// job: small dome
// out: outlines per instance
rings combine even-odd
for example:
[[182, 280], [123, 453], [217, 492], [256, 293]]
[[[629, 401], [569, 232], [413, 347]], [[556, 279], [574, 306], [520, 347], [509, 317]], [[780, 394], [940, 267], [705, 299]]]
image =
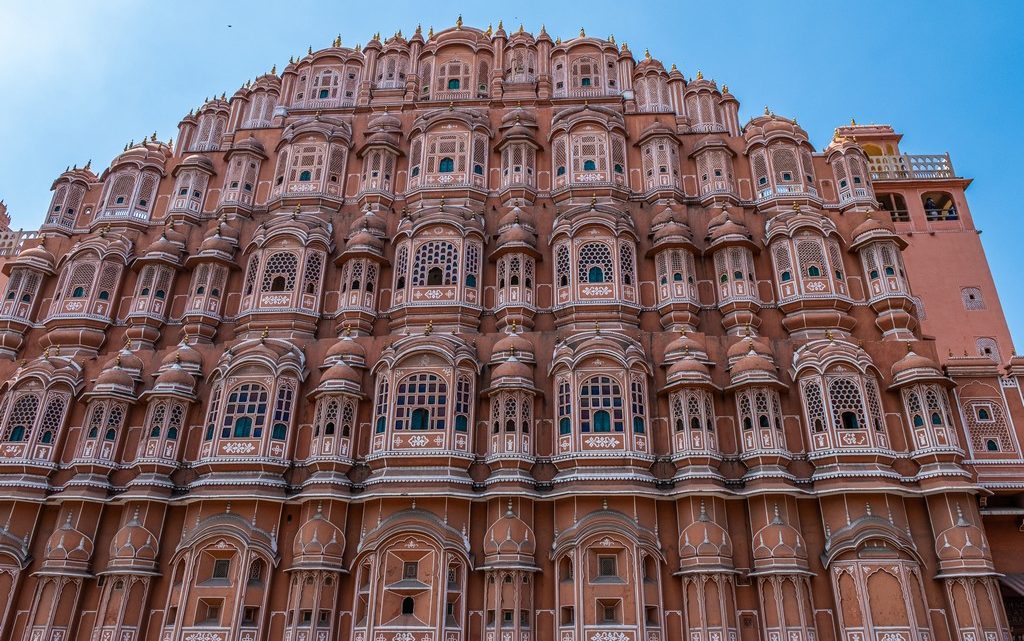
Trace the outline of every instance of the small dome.
[[524, 210], [517, 206], [515, 206], [500, 217], [498, 225], [498, 230], [503, 230], [517, 224], [534, 231], [536, 230], [536, 222], [532, 213], [528, 210]]
[[725, 220], [722, 224], [718, 225], [713, 228], [709, 226], [708, 233], [708, 240], [713, 244], [732, 238], [742, 239], [749, 242], [751, 238], [751, 234], [748, 228], [741, 222], [734, 221], [727, 215]]
[[359, 385], [362, 381], [361, 374], [341, 360], [339, 360], [324, 372], [321, 378], [321, 384], [332, 382], [350, 382]]
[[387, 111], [375, 114], [368, 119], [367, 125], [367, 129], [371, 131], [381, 130], [388, 131], [401, 129], [402, 124], [400, 119]]
[[690, 354], [701, 356], [706, 355], [706, 348], [704, 344], [693, 337], [691, 332], [681, 331], [678, 336], [666, 345], [664, 352], [664, 358], [666, 362], [674, 362], [681, 359]]
[[340, 565], [343, 557], [346, 540], [342, 531], [324, 517], [318, 508], [317, 513], [300, 527], [293, 540], [292, 552], [297, 564], [302, 565], [324, 563]]
[[690, 374], [699, 374], [705, 376], [710, 375], [707, 365], [697, 360], [692, 354], [687, 353], [682, 358], [671, 365], [667, 374], [668, 379], [672, 379]]
[[146, 253], [147, 255], [162, 254], [168, 254], [174, 256], [178, 255], [180, 252], [180, 245], [177, 245], [170, 240], [165, 233], [163, 234], [149, 246]]
[[383, 237], [387, 235], [387, 222], [368, 207], [362, 215], [353, 220], [349, 228], [350, 236], [361, 231], [368, 231], [373, 234]]
[[942, 561], [953, 561], [957, 562], [972, 561], [989, 561], [989, 552], [987, 542], [984, 532], [979, 528], [966, 520], [959, 505], [957, 505], [957, 521], [953, 526], [943, 531], [937, 536], [935, 545], [938, 558]]
[[531, 528], [514, 513], [509, 506], [508, 511], [492, 525], [485, 534], [483, 546], [485, 555], [489, 557], [533, 557], [536, 551], [536, 542], [534, 533]]
[[158, 551], [158, 542], [155, 536], [139, 522], [137, 513], [131, 520], [118, 530], [111, 542], [111, 551], [112, 563], [116, 565], [134, 564], [135, 562], [142, 561], [146, 567], [155, 564]]
[[21, 259], [36, 261], [46, 264], [52, 269], [55, 260], [53, 254], [47, 250], [42, 244], [24, 250], [18, 255], [17, 260], [23, 260]]
[[346, 243], [346, 249], [365, 248], [374, 252], [379, 253], [383, 252], [384, 242], [378, 237], [364, 230], [361, 230], [352, 235]]
[[94, 387], [133, 389], [135, 381], [129, 373], [118, 365], [112, 368], [104, 370], [97, 378]]
[[514, 354], [521, 359], [524, 355], [529, 356], [528, 360], [532, 360], [535, 353], [533, 343], [524, 337], [523, 335], [513, 331], [497, 341], [494, 346], [493, 351], [493, 355], [509, 355]]
[[807, 560], [807, 548], [800, 533], [793, 527], [783, 522], [779, 515], [776, 507], [774, 518], [768, 525], [760, 529], [753, 537], [754, 548], [753, 552], [755, 564], [776, 561], [796, 561], [801, 562]]
[[190, 375], [180, 364], [176, 363], [164, 371], [156, 378], [154, 387], [176, 387], [185, 388], [191, 391], [194, 387], [195, 383], [195, 379], [191, 373]]
[[533, 371], [531, 367], [518, 359], [514, 354], [505, 361], [494, 368], [492, 375], [492, 382], [495, 383], [504, 378], [521, 378], [533, 380]]
[[689, 227], [684, 223], [672, 220], [662, 225], [657, 229], [652, 236], [653, 245], [662, 245], [667, 244], [673, 241], [680, 244], [692, 244], [692, 232]]
[[201, 373], [203, 364], [202, 356], [199, 351], [195, 349], [183, 339], [178, 345], [177, 349], [169, 353], [162, 360], [160, 369], [162, 370], [177, 364], [187, 371], [196, 374]]
[[719, 566], [724, 565], [731, 565], [732, 549], [731, 539], [726, 530], [709, 518], [702, 502], [700, 515], [697, 520], [686, 527], [681, 533], [679, 539], [679, 549], [680, 561], [683, 566], [707, 564]]
[[112, 358], [105, 363], [104, 370], [108, 370], [118, 367], [128, 372], [133, 378], [138, 379], [144, 366], [142, 359], [125, 346]]
[[530, 231], [525, 227], [517, 223], [512, 226], [501, 233], [496, 242], [496, 247], [521, 246], [525, 245], [532, 248], [536, 248], [536, 238], [534, 233]]
[[62, 565], [68, 563], [79, 564], [88, 563], [92, 556], [94, 545], [92, 540], [86, 535], [71, 525], [72, 513], [68, 512], [67, 519], [65, 523], [51, 534], [46, 545], [44, 565], [52, 563]]
[[211, 234], [207, 235], [202, 242], [199, 249], [199, 253], [221, 253], [230, 255], [234, 253], [235, 248], [235, 244], [232, 239], [223, 234], [223, 226], [219, 225]]
[[337, 361], [341, 361], [351, 366], [365, 363], [366, 354], [364, 348], [357, 342], [347, 335], [346, 335], [331, 346], [326, 353], [324, 361], [325, 365], [329, 367]]
[[915, 353], [910, 342], [907, 342], [907, 354], [894, 364], [891, 369], [893, 385], [899, 387], [913, 382], [933, 380], [948, 380], [943, 375], [937, 363], [930, 358]]
[[764, 372], [774, 375], [775, 371], [775, 367], [773, 363], [766, 358], [752, 351], [739, 359], [732, 367], [730, 371], [733, 376], [741, 373], [754, 372]]
[[654, 229], [663, 224], [680, 219], [682, 215], [678, 213], [670, 206], [666, 205], [662, 210], [651, 219], [651, 228]]
[[184, 158], [177, 168], [200, 168], [209, 172], [214, 173], [214, 164], [207, 156], [200, 154], [193, 154]]
[[774, 359], [774, 355], [768, 343], [768, 341], [762, 338], [749, 335], [744, 337], [730, 346], [727, 351], [727, 358], [731, 362], [735, 359], [741, 358], [747, 355], [752, 350], [757, 354], [770, 359]]

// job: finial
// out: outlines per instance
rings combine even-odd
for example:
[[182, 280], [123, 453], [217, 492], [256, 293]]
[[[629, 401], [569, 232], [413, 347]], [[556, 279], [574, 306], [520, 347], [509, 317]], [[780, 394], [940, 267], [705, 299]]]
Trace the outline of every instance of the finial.
[[857, 124], [855, 118], [851, 117], [850, 124], [850, 126], [856, 126]]
[[349, 323], [345, 323], [344, 326], [344, 336], [346, 337], [350, 337], [352, 332], [351, 327]]
[[513, 503], [513, 501], [511, 497], [508, 500], [506, 516], [514, 516], [513, 507], [512, 509]]
[[585, 31], [583, 27], [581, 27], [579, 33], [579, 37], [584, 38], [582, 37], [586, 37], [586, 35]]
[[697, 73], [696, 78], [697, 80], [701, 80], [703, 79], [703, 75], [701, 70], [698, 70]]
[[48, 346], [44, 349], [43, 353], [43, 357], [45, 358], [49, 358], [50, 354], [50, 347]]
[[524, 27], [523, 23], [520, 23], [518, 30], [518, 33], [522, 34], [523, 32], [524, 34]]
[[911, 341], [908, 340], [906, 343], [906, 350], [908, 354], [913, 352], [913, 347]]
[[791, 209], [795, 212], [799, 213], [801, 211], [801, 207], [799, 203], [795, 202], [794, 202]]
[[308, 46], [307, 55], [311, 55], [313, 52], [311, 46]]
[[513, 334], [517, 334], [517, 323], [516, 319], [512, 319], [511, 322], [510, 329], [510, 333]]
[[341, 45], [341, 40], [340, 33], [334, 40], [332, 44], [333, 48], [339, 48]]
[[151, 136], [150, 140], [154, 143], [157, 139], [157, 135], [155, 131], [151, 134]]
[[614, 45], [615, 43], [615, 39], [614, 34], [610, 34], [608, 39], [609, 43]]
[[600, 334], [601, 328], [600, 329], [600, 324], [596, 321], [595, 320], [594, 326], [594, 330], [595, 334]]
[[266, 338], [269, 336], [269, 331], [267, 327], [264, 327], [260, 337], [260, 342], [261, 344], [265, 343]]
[[180, 352], [176, 352], [175, 355], [175, 364], [180, 366], [181, 362], [181, 357]]
[[[434, 37], [434, 31], [432, 25], [429, 28], [428, 35], [428, 39], [430, 39]], [[499, 29], [500, 27], [500, 22], [499, 24]]]
[[84, 167], [84, 169], [88, 170], [91, 169], [91, 159], [89, 159]]
[[652, 57], [649, 50], [645, 48], [645, 50], [644, 54], [645, 60], [649, 61], [652, 60]]
[[503, 22], [500, 18], [499, 20], [498, 25], [498, 30], [503, 30]]
[[596, 207], [597, 201], [596, 196], [592, 196], [590, 205], [592, 210], [596, 209]]
[[557, 45], [561, 45], [561, 40], [560, 36], [558, 37], [556, 37], [555, 44]]
[[456, 26], [456, 30], [461, 30], [463, 25], [463, 20], [461, 14], [457, 17], [457, 19], [455, 24]]
[[727, 84], [723, 84], [722, 89], [722, 93], [725, 94], [729, 93], [728, 85]]
[[831, 329], [827, 329], [825, 333], [825, 337], [828, 341], [832, 342], [834, 341], [834, 337], [833, 333]]
[[491, 24], [489, 23], [485, 33], [490, 38], [493, 34], [493, 29]]
[[429, 335], [432, 333], [433, 329], [433, 325], [432, 320], [428, 320], [428, 322], [424, 330], [424, 335]]
[[764, 108], [764, 115], [770, 115], [770, 111], [767, 105], [765, 105]]
[[222, 94], [220, 98], [220, 100], [224, 101], [226, 98], [226, 93], [224, 92], [222, 92]]
[[[276, 75], [276, 63], [272, 64], [271, 75]], [[292, 60], [292, 57], [290, 57], [289, 61], [291, 64]]]

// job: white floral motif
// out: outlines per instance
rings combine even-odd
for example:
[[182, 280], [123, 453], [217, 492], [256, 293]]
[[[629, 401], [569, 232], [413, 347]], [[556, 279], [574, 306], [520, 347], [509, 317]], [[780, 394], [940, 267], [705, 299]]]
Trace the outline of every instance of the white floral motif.
[[820, 281], [812, 281], [806, 285], [806, 289], [810, 291], [822, 291], [826, 289], [825, 283]]
[[596, 286], [588, 286], [583, 288], [583, 293], [587, 295], [606, 296], [611, 294], [612, 292], [611, 288], [606, 286], [594, 287]]
[[409, 444], [416, 447], [421, 447], [425, 445], [429, 442], [426, 436], [418, 435], [409, 438]]
[[612, 632], [610, 631], [602, 631], [594, 634], [590, 639], [590, 641], [629, 641], [630, 637], [624, 633], [619, 631]]
[[256, 448], [254, 444], [250, 443], [244, 443], [231, 442], [223, 444], [222, 448], [223, 452], [227, 454], [245, 454], [252, 453]]
[[591, 436], [583, 442], [590, 447], [613, 448], [618, 447], [619, 443], [618, 439], [608, 436], [595, 437]]

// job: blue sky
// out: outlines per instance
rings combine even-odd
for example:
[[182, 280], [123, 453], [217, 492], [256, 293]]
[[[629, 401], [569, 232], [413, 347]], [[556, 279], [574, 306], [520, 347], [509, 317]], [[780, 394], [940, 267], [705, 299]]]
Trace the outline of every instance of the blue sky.
[[435, 1], [344, 2], [268, 1], [169, 2], [0, 0], [0, 199], [6, 200], [16, 227], [37, 228], [49, 202], [51, 181], [68, 165], [89, 160], [100, 172], [128, 141], [156, 132], [162, 140], [175, 135], [178, 120], [207, 96], [236, 90], [243, 82], [313, 48], [326, 47], [339, 33], [346, 45], [365, 43], [374, 32], [411, 34], [418, 23], [440, 29], [452, 25], [461, 12], [466, 24], [481, 27], [503, 20], [507, 30], [522, 24], [534, 32], [544, 23], [551, 36], [573, 37], [582, 26], [590, 33], [628, 42], [637, 58], [647, 48], [667, 65], [675, 62], [687, 77], [702, 69], [705, 76], [727, 84], [741, 102], [741, 123], [768, 105], [777, 113], [797, 117], [818, 149], [828, 142], [834, 127], [849, 121], [890, 123], [905, 134], [902, 146], [907, 153], [950, 152], [958, 174], [976, 179], [967, 194], [1018, 346], [1024, 337], [1024, 287], [1018, 242], [1024, 230], [1011, 186], [1022, 184], [1015, 129], [1024, 119], [1024, 2], [870, 1], [844, 2], [792, 0], [785, 2], [536, 2], [529, 0], [499, 4]]

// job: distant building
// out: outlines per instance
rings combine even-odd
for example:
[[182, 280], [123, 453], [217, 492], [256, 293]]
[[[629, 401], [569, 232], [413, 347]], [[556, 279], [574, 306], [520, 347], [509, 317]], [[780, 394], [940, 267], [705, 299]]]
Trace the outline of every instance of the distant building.
[[906, 156], [890, 126], [849, 124], [818, 150], [795, 120], [766, 112], [741, 125], [735, 95], [697, 72], [693, 78], [609, 40], [475, 28], [456, 27], [315, 51], [187, 114], [172, 145], [151, 139], [131, 144], [99, 176], [87, 165], [58, 176], [40, 235], [3, 266], [0, 344], [0, 638], [34, 641], [996, 641], [1022, 633], [1024, 360], [1016, 357], [960, 178], [946, 155]]

